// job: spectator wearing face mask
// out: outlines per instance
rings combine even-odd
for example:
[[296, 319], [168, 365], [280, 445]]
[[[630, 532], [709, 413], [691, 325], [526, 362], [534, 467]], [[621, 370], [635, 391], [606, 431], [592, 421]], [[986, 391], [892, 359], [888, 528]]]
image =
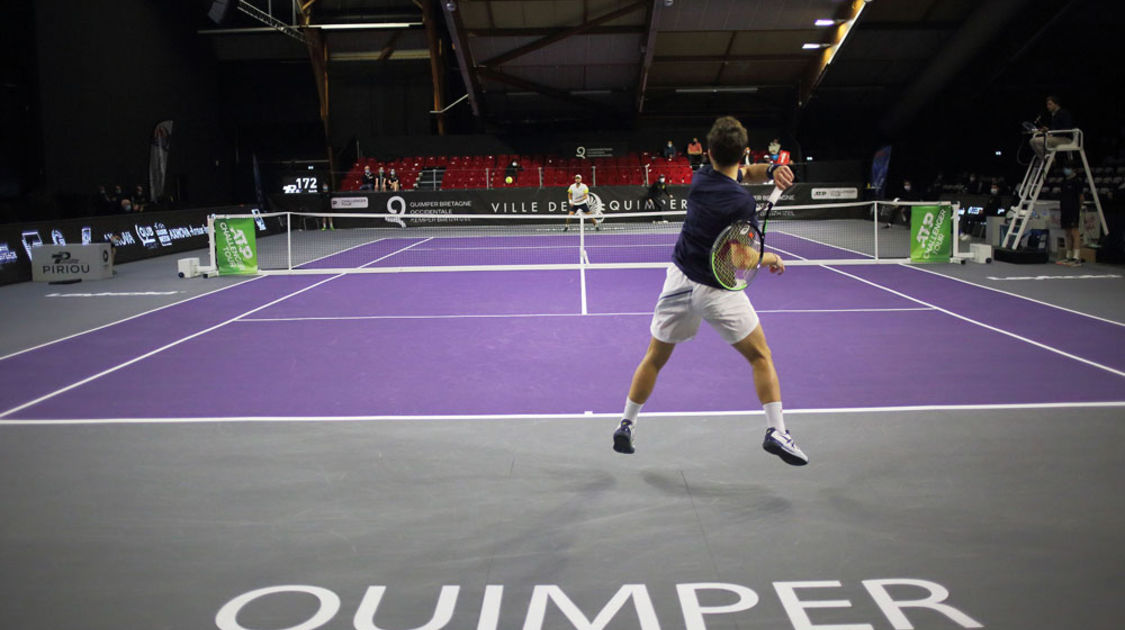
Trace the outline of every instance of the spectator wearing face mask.
[[989, 188], [989, 198], [985, 205], [984, 212], [984, 216], [1000, 216], [1003, 208], [1003, 200], [1001, 196], [1001, 187], [998, 179], [993, 179]]
[[660, 174], [657, 181], [650, 186], [645, 199], [644, 208], [646, 212], [650, 211], [661, 212], [668, 210], [668, 203], [670, 199], [670, 194], [665, 175]]
[[666, 159], [670, 161], [676, 156], [677, 152], [672, 140], [668, 140], [663, 150], [663, 155]]
[[688, 146], [687, 152], [692, 170], [698, 170], [698, 169], [702, 163], [703, 155], [703, 148], [697, 137], [693, 137], [692, 141]]

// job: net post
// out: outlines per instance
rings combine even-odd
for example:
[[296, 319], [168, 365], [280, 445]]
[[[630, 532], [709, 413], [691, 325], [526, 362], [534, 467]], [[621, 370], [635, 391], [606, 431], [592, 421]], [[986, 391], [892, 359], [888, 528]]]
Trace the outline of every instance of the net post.
[[592, 185], [596, 187], [597, 186], [596, 175], [597, 168], [595, 164], [591, 166], [592, 171], [591, 180], [591, 185]]
[[543, 188], [543, 181], [544, 183], [543, 174], [543, 167], [541, 166], [537, 168], [539, 179], [539, 188]]
[[874, 258], [877, 262], [879, 258], [879, 201], [875, 199], [872, 203], [873, 209], [872, 217], [874, 238]]
[[209, 267], [214, 269], [217, 265], [216, 250], [214, 227], [215, 216], [212, 214], [207, 216], [208, 247], [210, 260]]
[[292, 233], [292, 212], [286, 212], [286, 226], [287, 248], [287, 269], [292, 272]]
[[486, 189], [490, 189], [492, 188], [491, 183], [491, 173], [490, 175], [491, 168], [486, 167], [485, 172], [486, 170]]
[[956, 262], [967, 256], [961, 252], [960, 243], [960, 215], [961, 203], [958, 201], [951, 204], [952, 220], [952, 233], [951, 262]]

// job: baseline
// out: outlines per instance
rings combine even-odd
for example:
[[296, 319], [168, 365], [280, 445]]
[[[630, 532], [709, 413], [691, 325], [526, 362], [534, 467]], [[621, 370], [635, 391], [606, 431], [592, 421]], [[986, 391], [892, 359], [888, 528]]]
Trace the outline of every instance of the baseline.
[[[413, 415], [321, 416], [265, 416], [110, 418], [62, 419], [0, 419], [0, 426], [128, 425], [167, 424], [264, 423], [398, 422], [409, 421], [514, 421], [538, 420], [585, 421], [595, 419], [619, 419], [621, 413], [588, 411], [581, 414], [447, 414]], [[1050, 403], [960, 404], [948, 405], [905, 405], [877, 407], [809, 408], [786, 408], [785, 415], [861, 414], [915, 412], [961, 412], [1025, 410], [1125, 408], [1125, 400], [1117, 401]], [[644, 411], [644, 418], [725, 417], [760, 416], [765, 412], [758, 408], [742, 410], [688, 411]]]

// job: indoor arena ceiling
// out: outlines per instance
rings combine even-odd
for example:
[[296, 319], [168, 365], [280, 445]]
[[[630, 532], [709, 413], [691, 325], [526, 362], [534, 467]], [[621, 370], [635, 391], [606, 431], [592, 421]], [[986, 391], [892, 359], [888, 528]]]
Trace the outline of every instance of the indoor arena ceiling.
[[[428, 43], [424, 12], [432, 17], [431, 28], [453, 48], [441, 59], [450, 73], [459, 74], [468, 92], [444, 94], [442, 104], [471, 107], [476, 117], [494, 123], [604, 119], [669, 119], [732, 113], [751, 120], [789, 121], [811, 106], [879, 109], [885, 128], [903, 124], [987, 46], [993, 45], [1015, 21], [1022, 29], [1012, 47], [1032, 40], [1079, 0], [533, 0], [306, 0], [296, 3], [241, 0], [284, 17], [289, 10], [296, 22], [303, 6], [312, 25], [362, 25], [355, 28], [323, 29], [330, 64], [361, 62], [427, 61], [435, 47]], [[245, 37], [211, 37], [220, 59], [299, 57], [308, 53], [300, 43], [265, 30], [246, 29]], [[252, 25], [245, 11], [236, 25]]]

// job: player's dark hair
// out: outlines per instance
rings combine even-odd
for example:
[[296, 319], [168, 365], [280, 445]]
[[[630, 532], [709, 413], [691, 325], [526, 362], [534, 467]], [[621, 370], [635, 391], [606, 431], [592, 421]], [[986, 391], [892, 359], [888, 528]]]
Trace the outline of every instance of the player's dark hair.
[[730, 116], [724, 116], [716, 120], [707, 135], [708, 150], [715, 165], [721, 168], [737, 164], [741, 159], [748, 142], [748, 135], [746, 130], [738, 120]]
[[1046, 100], [1048, 100], [1056, 104], [1057, 105], [1061, 106], [1062, 104], [1058, 97], [1054, 94], [1050, 94], [1046, 96]]

